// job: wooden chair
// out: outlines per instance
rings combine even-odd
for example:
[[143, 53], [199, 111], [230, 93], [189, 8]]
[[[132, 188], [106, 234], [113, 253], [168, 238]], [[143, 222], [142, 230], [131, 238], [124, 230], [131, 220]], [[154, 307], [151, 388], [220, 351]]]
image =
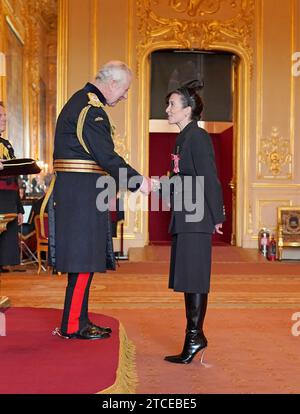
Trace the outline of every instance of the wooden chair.
[[35, 225], [37, 244], [37, 248], [38, 268], [38, 273], [39, 275], [42, 268], [42, 263], [41, 252], [45, 252], [46, 254], [46, 258], [48, 261], [48, 214], [44, 214], [44, 219], [45, 237], [42, 237], [41, 232], [41, 226], [40, 215], [35, 216], [34, 223], [35, 221]]
[[300, 207], [294, 207], [278, 207], [278, 245], [277, 243], [278, 251], [278, 260], [289, 259], [293, 259], [300, 260]]

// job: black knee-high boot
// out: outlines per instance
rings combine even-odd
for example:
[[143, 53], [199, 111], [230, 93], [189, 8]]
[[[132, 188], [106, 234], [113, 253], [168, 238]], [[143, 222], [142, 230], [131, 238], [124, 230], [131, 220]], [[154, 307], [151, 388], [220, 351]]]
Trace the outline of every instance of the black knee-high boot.
[[167, 356], [164, 358], [169, 362], [176, 363], [180, 363], [187, 364], [191, 362], [196, 354], [203, 349], [207, 347], [207, 340], [204, 335], [203, 330], [203, 325], [206, 312], [207, 304], [207, 294], [190, 293], [185, 293], [185, 303], [187, 323], [185, 340], [182, 352], [179, 355]]

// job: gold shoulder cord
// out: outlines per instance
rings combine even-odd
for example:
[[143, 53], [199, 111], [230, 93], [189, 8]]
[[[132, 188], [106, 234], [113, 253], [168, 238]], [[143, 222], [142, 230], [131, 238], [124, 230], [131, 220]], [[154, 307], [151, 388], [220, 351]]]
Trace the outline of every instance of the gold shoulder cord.
[[9, 160], [10, 159], [9, 154], [9, 152], [5, 145], [2, 143], [0, 143], [0, 159], [5, 159]]
[[89, 97], [88, 105], [82, 109], [82, 110], [79, 116], [77, 126], [77, 136], [80, 143], [86, 152], [90, 154], [90, 153], [84, 141], [83, 136], [83, 130], [85, 119], [89, 110], [92, 106], [95, 107], [99, 107], [104, 108], [103, 104], [99, 99], [96, 94], [92, 93], [88, 93], [88, 99]]

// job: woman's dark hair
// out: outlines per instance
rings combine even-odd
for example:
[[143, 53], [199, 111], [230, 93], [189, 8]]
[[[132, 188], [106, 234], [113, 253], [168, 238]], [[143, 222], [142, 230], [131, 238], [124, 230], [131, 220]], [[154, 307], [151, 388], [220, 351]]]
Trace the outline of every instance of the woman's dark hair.
[[194, 120], [199, 121], [201, 117], [201, 114], [203, 110], [203, 102], [198, 92], [202, 89], [204, 85], [203, 81], [197, 80], [187, 82], [180, 87], [167, 94], [166, 101], [168, 104], [169, 99], [172, 94], [176, 94], [180, 95], [184, 108], [190, 106], [192, 110], [191, 117]]

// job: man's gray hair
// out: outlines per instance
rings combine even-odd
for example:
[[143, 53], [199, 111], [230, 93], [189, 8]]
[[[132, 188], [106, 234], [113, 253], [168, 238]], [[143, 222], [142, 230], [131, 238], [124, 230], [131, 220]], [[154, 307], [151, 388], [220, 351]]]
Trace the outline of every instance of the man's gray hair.
[[96, 80], [98, 80], [102, 83], [104, 83], [108, 81], [109, 80], [114, 80], [117, 82], [125, 82], [127, 78], [127, 77], [131, 76], [131, 71], [127, 65], [125, 63], [117, 61], [112, 61], [110, 62], [109, 62], [103, 66], [101, 68], [96, 76]]

